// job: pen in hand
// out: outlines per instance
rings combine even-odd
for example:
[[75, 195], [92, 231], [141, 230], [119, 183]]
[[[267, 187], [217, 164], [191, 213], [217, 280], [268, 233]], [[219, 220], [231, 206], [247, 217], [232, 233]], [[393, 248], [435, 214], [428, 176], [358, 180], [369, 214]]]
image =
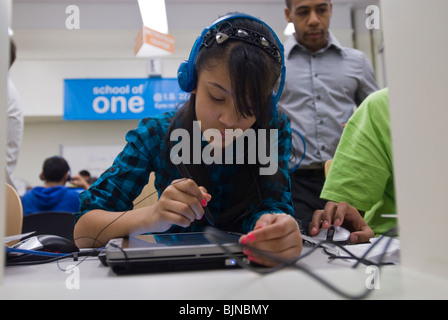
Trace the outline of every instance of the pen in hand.
[[[184, 163], [181, 162], [177, 165], [176, 165], [181, 174], [183, 178], [194, 180], [190, 174], [189, 173]], [[205, 212], [204, 215], [208, 223], [212, 226], [216, 225], [215, 224], [215, 222], [207, 206], [203, 207]]]

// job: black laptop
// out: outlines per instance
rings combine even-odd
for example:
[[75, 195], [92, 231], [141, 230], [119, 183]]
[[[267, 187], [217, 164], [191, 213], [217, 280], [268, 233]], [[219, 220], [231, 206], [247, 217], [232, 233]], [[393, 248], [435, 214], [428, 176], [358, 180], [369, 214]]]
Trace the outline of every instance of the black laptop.
[[148, 273], [180, 271], [237, 268], [236, 258], [241, 259], [245, 263], [249, 263], [238, 244], [238, 240], [241, 235], [233, 233], [227, 233], [224, 241], [219, 245], [207, 239], [205, 233], [199, 232], [186, 233], [150, 234], [136, 236], [125, 238], [119, 238], [110, 240], [105, 249], [105, 262], [117, 274]]

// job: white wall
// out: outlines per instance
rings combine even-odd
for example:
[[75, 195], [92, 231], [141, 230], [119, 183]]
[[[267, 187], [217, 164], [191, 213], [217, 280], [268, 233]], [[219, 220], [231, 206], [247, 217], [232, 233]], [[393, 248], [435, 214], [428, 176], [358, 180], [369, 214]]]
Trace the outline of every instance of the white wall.
[[[25, 128], [23, 144], [15, 174], [16, 177], [26, 180], [33, 186], [41, 184], [38, 178], [44, 158], [60, 153], [60, 145], [116, 145], [122, 143], [126, 132], [137, 125], [137, 121], [108, 122], [63, 122], [61, 117], [63, 112], [63, 78], [97, 78], [104, 77], [119, 78], [146, 77], [147, 60], [135, 58], [133, 54], [134, 39], [141, 24], [138, 8], [134, 2], [125, 1], [121, 2], [113, 1], [108, 5], [94, 1], [47, 2], [16, 0], [13, 9], [13, 23], [18, 50], [18, 59], [10, 72], [20, 92], [25, 113]], [[255, 4], [244, 1], [224, 3], [200, 1], [196, 4], [187, 4], [180, 1], [167, 1], [167, 7], [170, 32], [176, 39], [176, 50], [174, 55], [163, 59], [163, 77], [176, 77], [178, 65], [187, 57], [193, 43], [203, 28], [219, 15], [231, 11], [243, 11], [263, 19], [275, 29], [282, 41], [286, 39], [283, 33], [286, 23], [284, 16], [284, 2], [280, 0], [276, 3], [263, 1]], [[351, 6], [343, 3], [335, 4], [331, 28], [335, 35], [344, 45], [353, 46], [353, 34], [351, 16]], [[70, 4], [78, 4], [80, 8], [81, 20], [80, 30], [66, 30], [65, 25], [65, 7]]]
[[[360, 7], [354, 9], [352, 14], [355, 33], [354, 36], [354, 46], [365, 53], [368, 58], [372, 63], [377, 79], [380, 88], [385, 87], [387, 83], [386, 75], [384, 71], [384, 58], [380, 50], [383, 46], [383, 30], [381, 20], [379, 23], [379, 29], [373, 28], [369, 29], [365, 26], [367, 17], [373, 13], [366, 13], [366, 7]], [[372, 1], [368, 4], [379, 6], [379, 2]]]
[[446, 40], [446, 15], [448, 4], [447, 0], [434, 0], [423, 2], [416, 0], [383, 0], [382, 5], [386, 54], [386, 61], [390, 91], [390, 104], [394, 153], [394, 163], [396, 183], [396, 194], [400, 231], [402, 265], [408, 267], [448, 278], [448, 259], [446, 247], [446, 227], [448, 223], [448, 210], [446, 206], [446, 199], [448, 192], [448, 172], [446, 164], [448, 158], [447, 127], [448, 111], [446, 94], [448, 82], [448, 65], [446, 60], [448, 47]]
[[[138, 59], [133, 56], [133, 42], [138, 30], [16, 30], [14, 35], [18, 48], [18, 60], [11, 70], [11, 74], [20, 92], [25, 116], [25, 125], [23, 143], [14, 177], [26, 180], [32, 186], [42, 184], [38, 178], [44, 158], [59, 154], [61, 145], [115, 145], [123, 143], [126, 132], [136, 127], [139, 121], [120, 121], [70, 122], [62, 121], [63, 107], [63, 79], [68, 78], [147, 78], [147, 59]], [[187, 57], [191, 46], [198, 34], [197, 30], [180, 30], [172, 33], [176, 38], [176, 54], [162, 60], [163, 77], [175, 77], [179, 63]]]

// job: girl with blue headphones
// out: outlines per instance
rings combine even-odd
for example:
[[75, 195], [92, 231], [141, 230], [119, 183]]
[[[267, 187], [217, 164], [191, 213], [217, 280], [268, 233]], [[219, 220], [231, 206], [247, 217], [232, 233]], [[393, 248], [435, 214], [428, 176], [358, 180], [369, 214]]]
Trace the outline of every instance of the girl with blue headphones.
[[[126, 137], [128, 143], [109, 168], [90, 189], [81, 195], [81, 208], [75, 228], [75, 241], [79, 247], [102, 246], [112, 238], [142, 233], [202, 231], [204, 227], [211, 224], [218, 229], [242, 233], [241, 242], [288, 259], [301, 255], [302, 241], [299, 228], [293, 216], [294, 212], [291, 198], [288, 165], [291, 147], [291, 132], [287, 118], [277, 112], [276, 105], [282, 90], [285, 76], [283, 52], [283, 46], [271, 28], [254, 17], [239, 13], [235, 13], [221, 17], [203, 31], [196, 41], [188, 59], [179, 67], [178, 78], [180, 87], [191, 94], [190, 98], [178, 111], [143, 119], [136, 130], [130, 131]], [[206, 130], [214, 130], [222, 136], [218, 140], [222, 149], [235, 146], [239, 138], [226, 139], [232, 130], [244, 132], [252, 130], [256, 139], [255, 148], [248, 143], [232, 154], [233, 161], [228, 161], [227, 152], [221, 163], [207, 163], [201, 156], [215, 142], [215, 138], [205, 136]], [[133, 202], [145, 185], [151, 172], [155, 172], [155, 185], [160, 199], [150, 207], [133, 209]], [[265, 164], [260, 161], [250, 162], [252, 152], [257, 152], [261, 146], [267, 148], [277, 161], [277, 171], [270, 175], [259, 175], [259, 169]], [[249, 260], [266, 265], [277, 264], [260, 255], [246, 250]], [[173, 161], [172, 153], [181, 143], [192, 148], [182, 149], [181, 163]], [[172, 136], [180, 130], [192, 139], [186, 142], [183, 135]], [[268, 136], [263, 139], [260, 130], [267, 130]], [[270, 141], [276, 141], [275, 152]], [[273, 131], [276, 135], [274, 140], [269, 136]], [[195, 144], [195, 138], [199, 138], [200, 144]]]

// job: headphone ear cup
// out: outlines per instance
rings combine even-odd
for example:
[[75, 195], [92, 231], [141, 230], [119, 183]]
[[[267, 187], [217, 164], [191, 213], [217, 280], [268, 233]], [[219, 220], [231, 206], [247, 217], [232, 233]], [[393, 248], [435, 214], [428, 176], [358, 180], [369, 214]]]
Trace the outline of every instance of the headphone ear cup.
[[179, 85], [182, 90], [186, 92], [191, 92], [194, 88], [194, 75], [190, 75], [189, 70], [189, 61], [187, 60], [180, 64], [177, 75]]

